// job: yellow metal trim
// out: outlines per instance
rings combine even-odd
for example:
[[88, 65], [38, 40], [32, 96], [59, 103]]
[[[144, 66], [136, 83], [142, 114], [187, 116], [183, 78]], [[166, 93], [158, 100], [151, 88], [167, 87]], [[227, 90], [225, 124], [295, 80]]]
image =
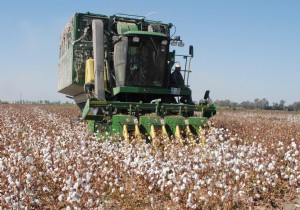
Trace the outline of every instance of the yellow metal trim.
[[127, 124], [123, 125], [123, 136], [126, 142], [129, 143], [129, 138], [127, 125], [125, 125]]
[[92, 101], [91, 100], [90, 105], [107, 105], [107, 102], [105, 101]]
[[175, 136], [176, 139], [181, 139], [180, 128], [178, 125], [176, 125]]
[[90, 83], [88, 82], [94, 83], [95, 79], [94, 78], [94, 60], [92, 59], [88, 59], [86, 60], [85, 69], [85, 83]]
[[198, 135], [200, 139], [203, 146], [205, 146], [205, 132], [202, 127], [199, 127]]
[[[85, 83], [89, 83], [89, 82], [93, 83], [95, 82], [94, 73], [94, 59], [88, 59], [86, 60], [85, 69]], [[104, 67], [104, 86], [106, 90], [107, 88], [107, 67], [105, 62]]]
[[104, 69], [104, 86], [106, 90], [107, 88], [107, 69], [106, 64], [105, 62]]
[[150, 130], [150, 135], [152, 139], [156, 137], [156, 133], [154, 127], [154, 125], [151, 125]]
[[134, 135], [136, 139], [140, 139], [141, 137], [141, 135], [138, 124], [135, 124], [135, 126]]
[[192, 135], [192, 133], [188, 124], [186, 127], [186, 136], [188, 136]]
[[162, 133], [164, 137], [168, 137], [168, 135], [165, 125], [162, 125]]
[[154, 125], [151, 125], [150, 130], [150, 134], [152, 141], [152, 145], [157, 148], [158, 146], [159, 148], [160, 143], [158, 137], [157, 139], [155, 130]]

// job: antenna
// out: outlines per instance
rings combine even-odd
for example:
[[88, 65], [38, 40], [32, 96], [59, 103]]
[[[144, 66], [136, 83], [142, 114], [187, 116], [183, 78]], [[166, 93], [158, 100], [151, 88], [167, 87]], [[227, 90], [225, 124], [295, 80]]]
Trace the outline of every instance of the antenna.
[[146, 14], [145, 17], [147, 17], [151, 15], [157, 13], [155, 12], [150, 12]]

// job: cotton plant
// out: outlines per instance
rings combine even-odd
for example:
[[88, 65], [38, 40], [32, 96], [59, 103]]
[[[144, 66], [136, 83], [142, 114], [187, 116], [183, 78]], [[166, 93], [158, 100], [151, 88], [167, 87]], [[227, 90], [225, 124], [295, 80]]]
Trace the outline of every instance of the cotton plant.
[[[26, 208], [39, 208], [47, 206], [53, 208], [79, 209], [94, 208], [110, 208], [114, 204], [120, 207], [134, 208], [136, 204], [148, 208], [180, 208], [184, 209], [248, 207], [266, 203], [275, 196], [279, 198], [284, 194], [289, 195], [300, 192], [299, 151], [299, 115], [289, 115], [274, 113], [267, 113], [262, 116], [255, 113], [242, 112], [216, 115], [213, 120], [214, 124], [204, 135], [194, 141], [182, 140], [186, 144], [179, 144], [175, 139], [171, 139], [168, 144], [158, 147], [144, 141], [137, 141], [133, 139], [131, 144], [120, 140], [119, 136], [102, 137], [88, 132], [84, 121], [77, 121], [70, 124], [69, 117], [78, 114], [75, 108], [56, 106], [40, 106], [0, 105], [0, 181], [0, 206], [13, 209]], [[282, 127], [287, 128], [288, 134], [280, 132]], [[163, 138], [160, 142], [167, 142]], [[288, 127], [290, 122], [293, 126]], [[278, 120], [273, 123], [274, 118]]]

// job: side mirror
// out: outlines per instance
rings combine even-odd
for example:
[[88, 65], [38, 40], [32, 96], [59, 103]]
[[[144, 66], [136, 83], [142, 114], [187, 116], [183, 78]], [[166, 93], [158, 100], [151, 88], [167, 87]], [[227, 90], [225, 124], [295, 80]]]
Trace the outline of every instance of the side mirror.
[[178, 44], [179, 47], [184, 47], [184, 44], [181, 40]]
[[192, 58], [194, 54], [193, 47], [191, 44], [189, 47], [189, 53], [191, 56]]
[[204, 95], [204, 100], [210, 99], [209, 98], [210, 91], [208, 90], [207, 89]]
[[180, 36], [174, 36], [174, 40], [176, 41], [180, 41], [180, 39], [181, 41]]

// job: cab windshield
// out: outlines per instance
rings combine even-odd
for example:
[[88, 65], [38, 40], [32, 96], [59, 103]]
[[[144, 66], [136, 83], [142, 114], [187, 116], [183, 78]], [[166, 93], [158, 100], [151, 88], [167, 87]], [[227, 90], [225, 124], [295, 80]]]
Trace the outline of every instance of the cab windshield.
[[145, 37], [129, 36], [128, 39], [128, 44], [127, 57], [126, 68], [125, 85], [130, 86], [162, 86], [164, 78], [164, 72], [166, 65], [167, 51], [168, 53], [167, 44], [167, 40], [162, 38], [152, 37]]

